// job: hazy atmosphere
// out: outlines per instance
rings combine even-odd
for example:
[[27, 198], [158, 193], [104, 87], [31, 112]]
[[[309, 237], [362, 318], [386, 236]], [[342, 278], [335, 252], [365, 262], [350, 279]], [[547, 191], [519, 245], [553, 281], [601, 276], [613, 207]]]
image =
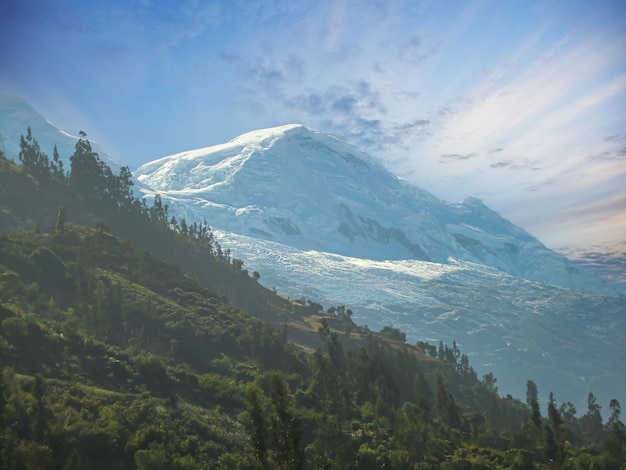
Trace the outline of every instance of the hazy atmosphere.
[[535, 470], [626, 469], [626, 428], [621, 413], [626, 391], [626, 0], [0, 0], [0, 469], [256, 469]]
[[22, 96], [59, 128], [75, 134], [82, 129], [118, 160], [133, 167], [162, 156], [224, 142], [248, 130], [296, 122], [331, 133], [381, 159], [394, 173], [452, 203], [473, 195], [553, 248], [571, 254], [624, 255], [626, 247], [626, 6], [623, 1], [475, 1], [471, 2], [389, 1], [158, 2], [142, 1], [7, 1], [0, 5], [0, 91]]

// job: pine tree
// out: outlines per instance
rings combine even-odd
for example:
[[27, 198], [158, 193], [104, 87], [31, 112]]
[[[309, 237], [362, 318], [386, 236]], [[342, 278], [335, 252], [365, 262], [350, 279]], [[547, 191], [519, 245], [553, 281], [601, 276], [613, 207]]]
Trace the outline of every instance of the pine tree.
[[132, 174], [128, 166], [123, 166], [120, 170], [119, 176], [117, 178], [117, 183], [118, 183], [116, 199], [121, 206], [123, 207], [130, 208], [135, 199], [133, 195], [132, 188], [134, 184], [132, 180]]
[[28, 169], [31, 174], [36, 178], [40, 180], [49, 178], [51, 174], [51, 166], [47, 155], [41, 151], [39, 144], [36, 139], [33, 138], [31, 128], [28, 126], [26, 138], [22, 135], [20, 138], [20, 151], [18, 155], [20, 161], [24, 167]]
[[596, 397], [590, 392], [587, 399], [588, 410], [586, 414], [580, 418], [581, 429], [583, 430], [583, 436], [586, 443], [591, 444], [601, 441], [604, 434], [603, 424], [602, 426], [601, 406], [597, 402]]
[[552, 392], [550, 392], [548, 406], [548, 419], [549, 417], [551, 427], [547, 425], [545, 427], [547, 432], [546, 433], [546, 453], [550, 453], [549, 459], [558, 464], [561, 460], [562, 456], [561, 436], [563, 431], [563, 421], [554, 401], [554, 396]]
[[114, 176], [109, 166], [101, 160], [96, 152], [92, 149], [91, 145], [84, 132], [80, 130], [79, 134], [80, 138], [76, 144], [74, 154], [70, 157], [71, 169], [69, 180], [70, 184], [81, 197], [103, 201], [115, 201], [118, 194], [120, 184], [118, 178]]
[[54, 145], [53, 152], [53, 159], [50, 164], [51, 168], [52, 178], [57, 181], [61, 182], [65, 180], [65, 174], [64, 169], [63, 162], [60, 158], [58, 151], [57, 145]]
[[556, 406], [554, 399], [553, 393], [550, 391], [548, 406], [548, 417], [550, 421], [557, 442], [560, 441], [560, 437], [562, 433], [563, 429], [563, 420]]
[[65, 231], [66, 215], [65, 208], [64, 206], [60, 206], [57, 217], [55, 228], [56, 233], [63, 234]]
[[538, 390], [536, 385], [533, 380], [528, 380], [527, 382], [526, 401], [529, 406], [531, 411], [530, 416], [530, 420], [535, 427], [538, 435], [538, 440], [542, 441], [543, 437], [542, 428], [542, 421], [538, 399]]
[[32, 414], [32, 432], [34, 440], [42, 442], [46, 439], [48, 428], [45, 413], [45, 406], [44, 402], [45, 386], [43, 379], [41, 375], [37, 375], [33, 385], [32, 394], [35, 400], [35, 405]]
[[273, 459], [278, 469], [283, 470], [298, 470], [303, 468], [304, 460], [303, 452], [300, 448], [301, 442], [301, 435], [297, 418], [288, 410], [289, 400], [287, 388], [278, 373], [273, 373], [270, 377], [270, 397], [274, 410], [271, 418], [270, 427], [270, 438], [274, 448]]
[[250, 385], [247, 390], [246, 396], [247, 410], [250, 417], [252, 428], [251, 439], [254, 450], [256, 465], [257, 470], [263, 470], [268, 468], [266, 443], [265, 445], [266, 434], [261, 407], [258, 398], [257, 388], [254, 385]]
[[608, 435], [604, 445], [611, 458], [617, 466], [625, 464], [626, 430], [624, 424], [620, 419], [621, 409], [620, 402], [616, 399], [612, 399], [609, 405], [612, 411], [606, 426]]
[[460, 410], [453, 397], [446, 389], [441, 376], [438, 376], [437, 383], [437, 387], [435, 407], [445, 424], [450, 427], [456, 429], [460, 428], [461, 423]]

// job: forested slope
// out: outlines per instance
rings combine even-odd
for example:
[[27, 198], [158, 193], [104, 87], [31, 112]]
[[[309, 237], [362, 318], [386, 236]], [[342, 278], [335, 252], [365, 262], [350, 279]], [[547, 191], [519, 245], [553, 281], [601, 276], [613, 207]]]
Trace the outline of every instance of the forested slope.
[[60, 171], [29, 139], [24, 142], [21, 166], [0, 157], [0, 367], [0, 467], [5, 468], [360, 468], [589, 468], [622, 468], [624, 437], [618, 403], [611, 403], [611, 418], [603, 425], [599, 407], [590, 396], [589, 411], [578, 418], [570, 405], [551, 402], [543, 418], [530, 380], [527, 403], [497, 394], [497, 379], [489, 374], [479, 380], [466, 357], [455, 346], [407, 345], [401, 332], [390, 327], [377, 334], [352, 323], [349, 309], [289, 301], [264, 288], [213, 239], [207, 224], [190, 226], [171, 217], [158, 201], [150, 208], [133, 198], [127, 168], [116, 177], [96, 156], [85, 139], [78, 142], [69, 174]]

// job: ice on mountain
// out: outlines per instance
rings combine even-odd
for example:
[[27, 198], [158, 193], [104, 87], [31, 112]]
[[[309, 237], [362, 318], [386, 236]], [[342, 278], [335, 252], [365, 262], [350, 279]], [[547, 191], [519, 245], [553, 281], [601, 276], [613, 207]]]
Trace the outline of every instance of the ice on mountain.
[[515, 226], [490, 209], [479, 198], [469, 197], [458, 204], [445, 202], [393, 175], [375, 158], [334, 137], [297, 123], [246, 133], [224, 144], [183, 152], [140, 166], [135, 173], [137, 179], [169, 201], [172, 211], [186, 214], [193, 219], [208, 219], [213, 227], [239, 234], [278, 241], [303, 250], [321, 250], [348, 256], [380, 260], [420, 259], [446, 263], [449, 257], [489, 265], [512, 275], [562, 287], [612, 293], [606, 285], [590, 276], [568, 270], [566, 258], [547, 248], [524, 230]]

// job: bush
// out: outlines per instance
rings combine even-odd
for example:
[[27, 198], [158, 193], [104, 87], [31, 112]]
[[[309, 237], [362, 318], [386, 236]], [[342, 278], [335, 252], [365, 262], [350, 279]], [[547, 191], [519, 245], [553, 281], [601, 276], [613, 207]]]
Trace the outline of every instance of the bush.
[[5, 335], [11, 338], [19, 338], [24, 337], [28, 335], [29, 327], [29, 322], [25, 319], [21, 317], [10, 317], [2, 321], [2, 329]]
[[153, 443], [151, 444], [149, 449], [143, 449], [139, 450], [135, 453], [134, 458], [138, 470], [167, 470], [170, 468], [166, 451], [162, 444], [157, 445]]
[[140, 355], [135, 357], [133, 361], [140, 374], [148, 381], [158, 382], [165, 381], [167, 378], [166, 372], [161, 359], [157, 356], [149, 354], [151, 355]]

